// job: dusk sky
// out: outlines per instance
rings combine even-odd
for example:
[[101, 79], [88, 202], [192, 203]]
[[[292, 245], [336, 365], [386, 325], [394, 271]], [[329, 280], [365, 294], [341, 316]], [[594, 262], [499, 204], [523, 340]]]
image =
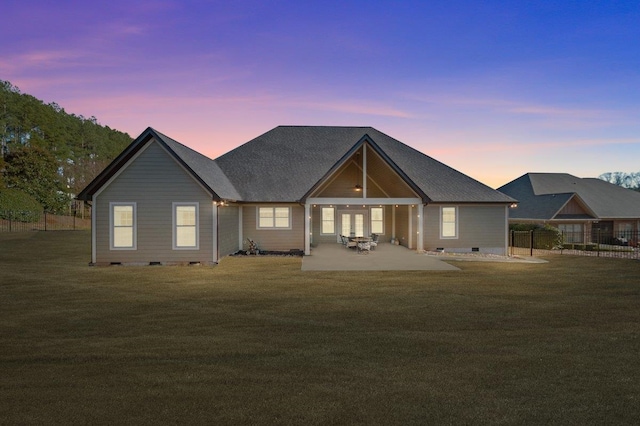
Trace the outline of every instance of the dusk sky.
[[213, 159], [278, 125], [322, 125], [371, 126], [495, 188], [528, 172], [566, 172], [585, 178], [611, 171], [640, 172], [640, 2], [634, 1], [263, 1], [99, 1], [3, 0], [0, 34], [0, 77], [46, 103], [55, 102], [72, 114], [96, 117], [101, 124], [138, 136], [148, 125]]

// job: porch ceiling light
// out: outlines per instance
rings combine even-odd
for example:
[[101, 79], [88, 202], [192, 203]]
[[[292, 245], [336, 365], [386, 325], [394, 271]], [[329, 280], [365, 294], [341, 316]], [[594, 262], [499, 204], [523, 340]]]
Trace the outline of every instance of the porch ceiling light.
[[359, 192], [362, 191], [362, 186], [360, 184], [356, 184], [355, 187], [355, 191]]

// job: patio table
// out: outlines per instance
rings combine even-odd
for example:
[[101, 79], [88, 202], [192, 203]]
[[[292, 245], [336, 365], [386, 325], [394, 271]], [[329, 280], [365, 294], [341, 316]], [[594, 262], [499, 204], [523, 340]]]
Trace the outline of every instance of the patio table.
[[356, 242], [357, 244], [357, 253], [361, 254], [363, 253], [368, 254], [370, 250], [370, 244], [366, 244], [372, 241], [372, 237], [354, 237], [349, 239]]

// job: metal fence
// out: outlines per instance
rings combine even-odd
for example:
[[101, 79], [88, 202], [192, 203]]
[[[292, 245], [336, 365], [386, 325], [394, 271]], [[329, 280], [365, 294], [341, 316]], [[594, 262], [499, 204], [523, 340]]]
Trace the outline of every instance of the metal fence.
[[87, 218], [78, 217], [74, 215], [58, 215], [46, 212], [42, 213], [34, 212], [12, 211], [0, 211], [0, 232], [14, 232], [37, 231], [72, 230], [91, 229], [91, 221]]
[[586, 256], [640, 259], [640, 250], [639, 245], [640, 233], [636, 231], [626, 231], [615, 234], [611, 232], [601, 232], [597, 230], [589, 234], [581, 232], [556, 232], [545, 230], [535, 230], [531, 231], [510, 231], [510, 255], [541, 256], [552, 254], [562, 254]]

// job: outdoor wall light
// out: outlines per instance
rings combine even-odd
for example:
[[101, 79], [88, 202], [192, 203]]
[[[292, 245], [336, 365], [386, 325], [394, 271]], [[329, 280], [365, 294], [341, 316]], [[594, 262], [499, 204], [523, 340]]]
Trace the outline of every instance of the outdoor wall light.
[[359, 192], [362, 191], [362, 186], [360, 184], [356, 184], [355, 187], [355, 191]]

